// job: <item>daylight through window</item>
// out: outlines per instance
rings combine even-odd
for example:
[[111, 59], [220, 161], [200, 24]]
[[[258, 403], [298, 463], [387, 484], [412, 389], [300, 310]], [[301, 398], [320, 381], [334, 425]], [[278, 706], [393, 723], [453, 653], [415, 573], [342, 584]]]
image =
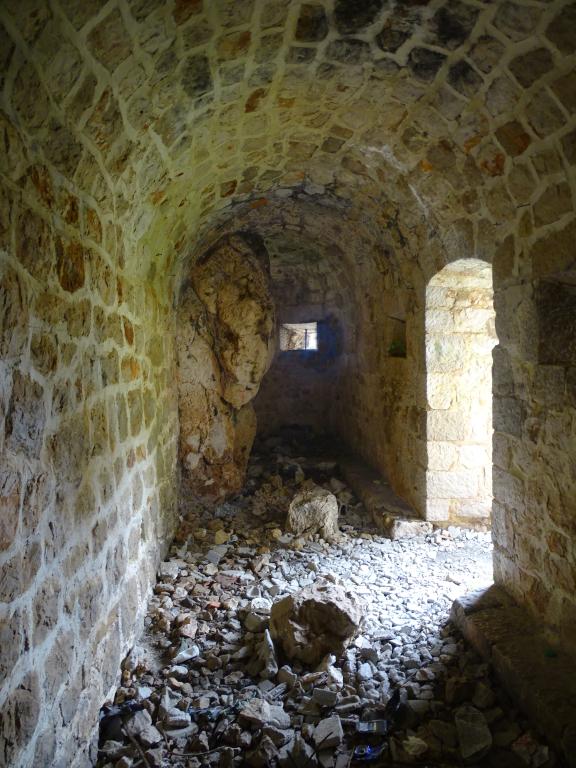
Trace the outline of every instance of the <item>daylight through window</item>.
[[317, 322], [306, 323], [282, 324], [280, 330], [280, 348], [282, 351], [305, 350], [317, 350]]

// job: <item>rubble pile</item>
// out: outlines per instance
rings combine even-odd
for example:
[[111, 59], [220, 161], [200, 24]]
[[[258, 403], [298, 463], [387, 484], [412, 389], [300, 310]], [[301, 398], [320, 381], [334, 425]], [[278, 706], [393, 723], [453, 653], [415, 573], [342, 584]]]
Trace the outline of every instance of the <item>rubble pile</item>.
[[[304, 768], [345, 768], [350, 765], [482, 766], [488, 768], [559, 768], [562, 764], [513, 708], [491, 678], [488, 667], [471, 652], [447, 621], [451, 603], [457, 595], [491, 582], [490, 534], [453, 528], [407, 540], [391, 541], [380, 536], [347, 486], [339, 479], [335, 462], [292, 455], [277, 438], [252, 458], [244, 494], [212, 510], [187, 502], [181, 528], [167, 560], [161, 563], [141, 645], [124, 660], [121, 683], [113, 702], [101, 712], [99, 766], [103, 768], [237, 766]], [[287, 517], [292, 499], [316, 486], [334, 495], [339, 508], [338, 536], [329, 542], [314, 531], [288, 532]]]

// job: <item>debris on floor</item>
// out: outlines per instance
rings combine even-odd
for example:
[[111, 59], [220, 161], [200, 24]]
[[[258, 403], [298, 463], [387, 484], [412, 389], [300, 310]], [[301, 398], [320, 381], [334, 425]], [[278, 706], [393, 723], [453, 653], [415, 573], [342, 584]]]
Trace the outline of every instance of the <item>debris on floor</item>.
[[[244, 494], [212, 510], [189, 501], [183, 509], [181, 527], [166, 561], [161, 564], [141, 643], [123, 662], [122, 681], [113, 703], [101, 710], [99, 768], [199, 768], [205, 766], [272, 768], [346, 768], [351, 765], [508, 768], [560, 768], [562, 764], [514, 709], [481, 660], [470, 650], [447, 621], [455, 596], [491, 583], [491, 546], [489, 533], [452, 528], [405, 540], [392, 541], [382, 536], [338, 473], [336, 461], [297, 455], [289, 439], [279, 436], [263, 444], [252, 457]], [[305, 525], [287, 525], [288, 509], [310, 503], [311, 498], [322, 500]], [[317, 515], [328, 501], [327, 518]]]

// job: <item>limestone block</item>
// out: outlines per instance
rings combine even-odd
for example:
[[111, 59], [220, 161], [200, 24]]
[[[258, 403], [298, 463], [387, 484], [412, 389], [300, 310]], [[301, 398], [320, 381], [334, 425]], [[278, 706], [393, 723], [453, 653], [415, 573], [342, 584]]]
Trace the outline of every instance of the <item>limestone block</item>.
[[16, 271], [10, 268], [0, 260], [0, 354], [4, 357], [12, 357], [17, 354], [24, 344], [26, 339], [29, 310], [27, 303], [27, 297], [24, 286], [20, 280]]
[[503, 470], [498, 467], [494, 467], [493, 480], [493, 491], [500, 504], [504, 505], [510, 509], [520, 511], [523, 509], [525, 495], [524, 482], [519, 478], [509, 472]]
[[33, 735], [37, 725], [40, 708], [40, 692], [37, 672], [33, 672], [28, 674], [6, 699], [0, 713], [3, 726], [0, 736], [0, 755], [6, 759], [6, 764], [17, 764], [18, 758], [18, 750], [26, 745]]
[[38, 458], [41, 447], [46, 416], [44, 402], [44, 395], [42, 387], [28, 376], [16, 371], [13, 376], [12, 391], [6, 422], [6, 435], [8, 448], [29, 458]]
[[461, 449], [456, 445], [450, 442], [445, 442], [429, 441], [427, 449], [428, 451], [428, 468], [431, 470], [438, 470], [447, 471], [453, 469], [458, 462], [459, 456]]
[[471, 357], [472, 352], [469, 342], [459, 334], [446, 335], [442, 334], [429, 334], [426, 340], [426, 364], [429, 372], [449, 372], [458, 371], [464, 369], [466, 365], [466, 361]]
[[18, 528], [19, 518], [21, 486], [21, 481], [19, 473], [13, 470], [8, 468], [0, 470], [0, 551], [8, 549], [12, 543]]
[[446, 373], [430, 372], [427, 377], [426, 381], [427, 397], [428, 404], [431, 409], [438, 410], [446, 410], [451, 408], [456, 399], [458, 390], [457, 383], [453, 375]]
[[441, 290], [444, 292], [444, 289], [435, 289], [430, 288], [427, 297], [428, 308], [425, 317], [426, 333], [436, 333], [446, 331], [452, 328], [454, 315], [452, 310], [447, 308], [436, 308], [435, 305], [439, 300], [437, 294]]
[[425, 514], [426, 520], [433, 523], [437, 522], [448, 521], [451, 515], [451, 505], [449, 499], [443, 499], [427, 498], [425, 504]]
[[459, 446], [457, 450], [459, 461], [463, 468], [470, 469], [484, 467], [489, 467], [491, 462], [491, 452], [489, 447], [484, 443], [480, 445], [474, 445], [472, 444]]
[[434, 410], [428, 412], [427, 417], [427, 436], [430, 441], [448, 442], [453, 441], [463, 441], [467, 439], [468, 435], [468, 426], [466, 422], [466, 414], [452, 409], [448, 411]]
[[319, 486], [313, 486], [302, 491], [296, 495], [290, 504], [287, 517], [287, 529], [299, 536], [309, 536], [315, 533], [320, 534], [326, 541], [333, 541], [339, 538], [338, 519], [338, 501], [335, 495]]
[[489, 495], [484, 497], [479, 497], [473, 501], [461, 499], [451, 501], [450, 506], [450, 519], [457, 520], [461, 524], [475, 524], [484, 522], [487, 526], [490, 521], [492, 510], [492, 500]]
[[479, 483], [478, 474], [474, 471], [467, 472], [462, 470], [444, 472], [434, 471], [428, 471], [426, 476], [427, 482], [427, 493], [432, 498], [442, 498], [446, 499], [455, 498], [474, 498], [478, 495]]
[[332, 586], [308, 588], [279, 600], [272, 605], [270, 620], [270, 632], [273, 639], [278, 642], [289, 659], [298, 660], [316, 667], [328, 653], [333, 653], [338, 657], [361, 628], [361, 613], [360, 606], [348, 597], [342, 587]]

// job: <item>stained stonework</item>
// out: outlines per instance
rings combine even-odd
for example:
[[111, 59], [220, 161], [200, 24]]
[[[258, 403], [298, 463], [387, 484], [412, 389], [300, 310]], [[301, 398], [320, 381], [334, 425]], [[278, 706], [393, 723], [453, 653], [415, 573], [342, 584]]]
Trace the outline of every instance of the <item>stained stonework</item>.
[[272, 360], [275, 323], [274, 303], [270, 294], [267, 253], [260, 243], [252, 244], [250, 236], [238, 234], [218, 243], [203, 256], [190, 273], [181, 301], [178, 322], [180, 448], [185, 482], [204, 498], [221, 499], [240, 490], [243, 484], [246, 466], [256, 431], [256, 417], [251, 403]]
[[[492, 265], [497, 344], [493, 353], [493, 527], [496, 580], [566, 643], [576, 644], [576, 483], [574, 365], [544, 359], [541, 284], [558, 281], [574, 267], [576, 135], [574, 1], [419, 3], [261, 0], [230, 2], [32, 0], [0, 7], [0, 508], [10, 512], [0, 529], [0, 634], [14, 639], [0, 684], [0, 761], [23, 766], [82, 765], [97, 718], [95, 713], [113, 684], [118, 660], [132, 641], [156, 564], [171, 533], [177, 482], [176, 313], [192, 301], [184, 288], [198, 258], [228, 233], [250, 229], [280, 253], [288, 233], [334, 268], [327, 292], [342, 314], [343, 350], [325, 414], [329, 427], [389, 477], [396, 491], [425, 516], [429, 463], [425, 317], [427, 285], [450, 262], [473, 258]], [[256, 376], [235, 378], [235, 360], [226, 359], [227, 412], [221, 427], [224, 435], [257, 388]], [[248, 448], [254, 425], [247, 409], [227, 466]], [[185, 429], [193, 444], [206, 413], [200, 410]], [[214, 321], [202, 298], [199, 316]]]

